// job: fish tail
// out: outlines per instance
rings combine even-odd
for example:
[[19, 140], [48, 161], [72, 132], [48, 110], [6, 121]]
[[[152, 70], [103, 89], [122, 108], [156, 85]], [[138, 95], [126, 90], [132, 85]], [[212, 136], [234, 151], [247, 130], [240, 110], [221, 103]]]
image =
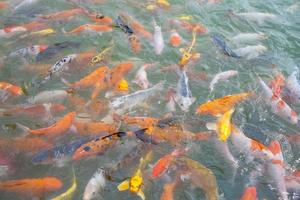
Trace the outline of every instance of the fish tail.
[[28, 134], [30, 130], [28, 127], [19, 123], [16, 123], [17, 128], [21, 129], [22, 131], [22, 135], [23, 137], [27, 135], [28, 135]]

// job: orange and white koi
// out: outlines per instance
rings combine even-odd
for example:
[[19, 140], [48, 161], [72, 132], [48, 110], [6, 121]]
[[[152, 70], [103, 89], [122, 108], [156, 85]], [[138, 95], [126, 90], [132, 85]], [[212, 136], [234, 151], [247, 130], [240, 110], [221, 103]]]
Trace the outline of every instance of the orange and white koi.
[[272, 81], [270, 81], [269, 86], [272, 90], [273, 94], [276, 96], [281, 96], [282, 90], [282, 88], [285, 84], [285, 78], [283, 74], [281, 73], [277, 73]]
[[297, 124], [298, 120], [298, 117], [296, 112], [291, 109], [289, 105], [284, 102], [281, 98], [281, 97], [274, 95], [274, 93], [272, 91], [263, 80], [259, 78], [258, 80], [260, 85], [262, 89], [262, 93], [265, 103], [271, 107], [273, 113], [281, 117], [289, 122], [293, 124]]
[[8, 6], [7, 2], [5, 2], [1, 1], [0, 4], [0, 9], [4, 9], [8, 7]]
[[175, 29], [172, 29], [171, 32], [169, 40], [169, 42], [173, 47], [177, 47], [181, 45], [182, 41], [182, 38], [179, 34]]
[[20, 57], [35, 56], [42, 52], [49, 47], [47, 46], [49, 45], [44, 44], [42, 45], [35, 45], [19, 49], [15, 51], [10, 53], [8, 56], [9, 57]]
[[86, 25], [82, 25], [66, 33], [69, 34], [76, 34], [84, 32], [97, 32], [95, 33], [111, 32], [113, 30], [111, 26], [107, 25], [88, 24], [84, 24]]
[[33, 22], [29, 23], [21, 25], [10, 26], [2, 29], [0, 29], [0, 37], [9, 38], [17, 34], [38, 29], [45, 28], [46, 26], [46, 24], [38, 22]]
[[20, 87], [7, 82], [0, 82], [0, 100], [1, 102], [5, 102], [8, 98], [13, 97], [15, 97], [23, 95], [23, 91]]
[[157, 63], [153, 63], [151, 64], [146, 64], [141, 67], [137, 72], [134, 81], [133, 79], [133, 83], [135, 83], [142, 89], [146, 89], [148, 88], [150, 84], [148, 80], [147, 75], [146, 68], [147, 70], [150, 66], [151, 67]]

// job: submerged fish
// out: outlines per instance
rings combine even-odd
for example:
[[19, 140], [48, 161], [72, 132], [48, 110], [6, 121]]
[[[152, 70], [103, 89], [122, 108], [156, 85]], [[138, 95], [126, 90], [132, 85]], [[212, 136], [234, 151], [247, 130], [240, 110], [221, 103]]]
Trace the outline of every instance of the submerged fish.
[[154, 46], [155, 54], [157, 55], [161, 55], [164, 48], [164, 41], [163, 36], [161, 31], [161, 27], [157, 25], [156, 21], [154, 19], [153, 23], [154, 29]]
[[262, 45], [258, 45], [250, 46], [248, 44], [248, 46], [233, 50], [237, 56], [238, 55], [240, 57], [244, 57], [249, 60], [257, 57], [264, 52], [268, 50], [267, 49], [266, 47]]
[[235, 53], [226, 43], [222, 38], [214, 34], [212, 35], [211, 36], [213, 42], [218, 48], [222, 53], [228, 56], [236, 58], [237, 58], [241, 57]]
[[233, 70], [230, 70], [226, 71], [219, 73], [216, 75], [214, 77], [210, 83], [209, 89], [210, 87], [210, 92], [212, 92], [216, 83], [218, 83], [220, 81], [226, 81], [227, 79], [237, 75], [238, 73], [238, 71]]
[[254, 12], [245, 12], [243, 13], [234, 13], [234, 15], [236, 15], [240, 17], [242, 17], [250, 21], [252, 21], [256, 22], [260, 25], [264, 23], [266, 21], [274, 21], [277, 17], [277, 16], [271, 13]]
[[253, 43], [258, 41], [267, 39], [268, 36], [264, 33], [240, 33], [235, 36], [231, 38], [232, 41], [236, 43]]
[[33, 104], [48, 103], [57, 102], [59, 103], [67, 99], [68, 96], [70, 96], [70, 94], [68, 91], [64, 90], [45, 90], [47, 91], [43, 91], [34, 96], [29, 98], [28, 101], [29, 103]]
[[90, 200], [98, 198], [100, 195], [101, 190], [103, 190], [106, 184], [105, 173], [104, 169], [100, 168], [98, 168], [94, 174], [93, 174], [85, 188], [83, 195], [83, 200]]
[[292, 103], [299, 104], [300, 102], [300, 84], [297, 78], [297, 76], [299, 73], [298, 71], [294, 71], [287, 79], [286, 82], [285, 87], [287, 90], [287, 94], [283, 94], [287, 96]]

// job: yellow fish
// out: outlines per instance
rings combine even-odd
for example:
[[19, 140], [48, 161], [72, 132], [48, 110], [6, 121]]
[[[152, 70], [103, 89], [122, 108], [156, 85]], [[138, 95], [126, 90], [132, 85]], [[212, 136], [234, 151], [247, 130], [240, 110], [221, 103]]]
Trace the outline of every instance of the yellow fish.
[[55, 30], [54, 30], [50, 28], [48, 29], [46, 29], [38, 31], [32, 32], [31, 35], [38, 35], [45, 36], [50, 34], [55, 33]]
[[193, 16], [189, 15], [181, 15], [183, 16], [179, 16], [178, 19], [187, 21], [191, 21], [193, 18]]
[[219, 140], [224, 142], [227, 141], [227, 140], [231, 133], [231, 118], [234, 111], [234, 108], [233, 108], [224, 113], [217, 121], [217, 123], [207, 123], [206, 125], [209, 130], [215, 130], [218, 134], [218, 138]]
[[114, 46], [114, 42], [113, 41], [111, 46], [106, 48], [101, 52], [97, 55], [92, 58], [91, 63], [92, 64], [96, 64], [105, 60], [110, 53], [111, 53]]
[[200, 55], [199, 53], [194, 54], [196, 53], [191, 53], [196, 41], [196, 32], [197, 31], [193, 30], [193, 37], [192, 42], [190, 46], [191, 47], [189, 47], [185, 49], [180, 49], [180, 51], [182, 54], [182, 55], [181, 59], [179, 63], [181, 66], [185, 65], [189, 62], [191, 58], [195, 58], [195, 59], [201, 56]]
[[139, 167], [138, 168], [134, 175], [131, 178], [124, 181], [118, 185], [118, 190], [121, 191], [129, 190], [131, 192], [136, 194], [143, 200], [145, 200], [145, 196], [143, 190], [142, 191], [143, 179], [141, 169], [144, 168], [148, 161], [152, 159], [152, 151], [150, 151], [145, 157], [145, 159], [143, 158], [140, 159]]
[[51, 199], [53, 200], [72, 200], [72, 198], [77, 187], [77, 183], [75, 173], [73, 168], [73, 179], [72, 186], [65, 192], [54, 198]]

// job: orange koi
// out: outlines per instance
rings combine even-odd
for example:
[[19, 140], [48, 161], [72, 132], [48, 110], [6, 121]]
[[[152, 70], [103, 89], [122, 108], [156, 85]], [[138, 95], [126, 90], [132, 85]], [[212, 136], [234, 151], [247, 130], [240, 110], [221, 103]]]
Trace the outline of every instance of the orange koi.
[[106, 24], [111, 24], [113, 23], [113, 19], [107, 16], [97, 13], [89, 13], [88, 15], [91, 20], [97, 23]]
[[74, 9], [66, 10], [54, 13], [47, 15], [39, 16], [40, 19], [47, 20], [54, 20], [52, 21], [59, 20], [68, 20], [73, 17], [80, 14], [84, 14], [85, 12], [83, 8], [78, 8]]
[[188, 22], [184, 20], [180, 20], [176, 19], [175, 20], [171, 20], [171, 23], [176, 25], [184, 29], [189, 32], [193, 32], [194, 31], [198, 34], [202, 34], [207, 33], [207, 29], [201, 24], [193, 24]]
[[171, 34], [169, 39], [169, 43], [174, 47], [179, 47], [177, 46], [181, 45], [182, 41], [182, 38], [181, 37], [175, 29], [173, 29], [172, 31], [171, 29]]
[[126, 61], [119, 64], [118, 64], [111, 69], [108, 80], [108, 84], [110, 88], [115, 88], [121, 79], [132, 69], [133, 65], [134, 64], [130, 61]]
[[67, 114], [64, 117], [59, 120], [54, 124], [48, 127], [34, 130], [30, 129], [28, 130], [29, 132], [30, 133], [34, 135], [41, 135], [52, 136], [56, 136], [61, 134], [65, 132], [72, 126], [74, 118], [75, 118], [76, 114], [75, 112], [71, 112]]
[[84, 24], [86, 25], [82, 25], [74, 29], [69, 32], [66, 33], [69, 34], [75, 34], [80, 33], [85, 31], [98, 32], [100, 33], [105, 32], [110, 32], [112, 31], [112, 27], [108, 25], [104, 25], [88, 24]]
[[249, 186], [246, 188], [245, 189], [241, 198], [239, 199], [242, 200], [257, 200], [257, 195], [256, 188], [253, 186]]
[[249, 97], [254, 95], [255, 94], [248, 92], [250, 93], [242, 93], [225, 96], [224, 97], [207, 102], [199, 106], [196, 111], [196, 114], [209, 114], [215, 116], [219, 116], [223, 114], [234, 107], [237, 103], [244, 100]]
[[38, 29], [42, 29], [47, 27], [46, 24], [38, 22], [31, 22], [26, 24], [20, 25], [10, 26], [0, 30], [0, 36], [1, 34], [2, 33], [7, 34], [18, 33], [23, 32], [30, 31]]
[[47, 192], [56, 191], [62, 188], [63, 184], [58, 178], [54, 177], [45, 177], [41, 178], [31, 179], [13, 180], [2, 182], [0, 182], [0, 190], [4, 190], [10, 192], [18, 193], [18, 194], [27, 196], [28, 197], [42, 197], [43, 194]]

